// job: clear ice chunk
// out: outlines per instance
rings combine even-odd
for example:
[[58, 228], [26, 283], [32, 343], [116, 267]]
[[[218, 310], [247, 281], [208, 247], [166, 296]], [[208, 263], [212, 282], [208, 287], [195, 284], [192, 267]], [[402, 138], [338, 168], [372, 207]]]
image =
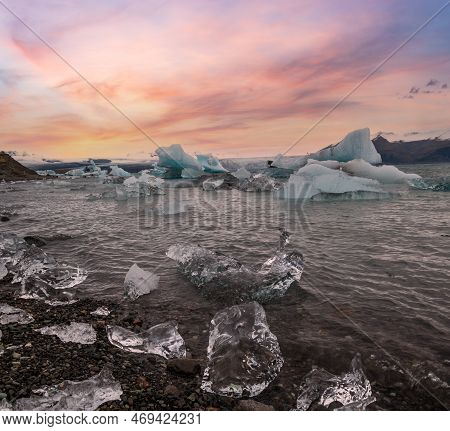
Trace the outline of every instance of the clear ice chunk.
[[158, 287], [160, 277], [154, 273], [146, 271], [140, 268], [137, 264], [133, 264], [126, 275], [124, 285], [124, 293], [126, 297], [132, 300], [136, 300], [140, 296], [148, 294], [152, 291], [157, 289]]
[[185, 245], [180, 244], [171, 246], [167, 252], [167, 256], [178, 263], [179, 269], [192, 283], [198, 287], [205, 296], [209, 296], [227, 303], [237, 303], [252, 300], [256, 300], [263, 303], [284, 295], [292, 284], [300, 281], [304, 266], [303, 255], [295, 251], [287, 253], [285, 249], [289, 241], [289, 233], [282, 229], [280, 244], [275, 254], [258, 268], [247, 267], [234, 258], [199, 246]]
[[89, 314], [99, 316], [107, 316], [111, 313], [109, 309], [105, 306], [102, 306], [98, 308]]
[[109, 369], [104, 368], [100, 373], [86, 380], [80, 381], [73, 381], [67, 380], [56, 386], [46, 387], [34, 392], [37, 393], [28, 398], [22, 398], [13, 403], [12, 410], [19, 411], [39, 411], [43, 410], [54, 411], [91, 411], [95, 410], [103, 404], [110, 401], [119, 400], [123, 392], [120, 383], [113, 376]]
[[28, 324], [34, 321], [34, 319], [32, 315], [21, 309], [2, 303], [4, 304], [0, 304], [0, 324], [3, 325], [11, 324], [15, 323], [20, 324]]
[[72, 322], [67, 325], [64, 324], [44, 327], [34, 330], [44, 335], [53, 335], [57, 336], [60, 340], [66, 343], [70, 342], [74, 343], [83, 344], [92, 344], [96, 342], [96, 332], [92, 325], [85, 323], [76, 322]]
[[211, 178], [206, 180], [202, 183], [202, 186], [203, 190], [208, 191], [214, 191], [221, 187], [222, 186], [224, 182], [224, 179], [215, 179]]
[[370, 383], [364, 373], [360, 356], [358, 353], [353, 359], [351, 364], [352, 370], [339, 376], [336, 376], [322, 369], [314, 369], [304, 377], [299, 387], [299, 393], [296, 410], [300, 410], [304, 411], [310, 409], [314, 404], [336, 410], [365, 410], [366, 406], [372, 403], [376, 400], [372, 395], [372, 391]]
[[277, 338], [270, 330], [266, 319], [266, 315], [262, 306], [256, 302], [252, 302], [231, 307], [217, 313], [211, 321], [208, 350], [207, 349], [208, 363], [203, 376], [202, 389], [219, 395], [238, 398], [243, 397], [253, 397], [261, 393], [276, 378], [284, 363]]
[[250, 178], [246, 178], [240, 181], [239, 188], [240, 189], [247, 192], [271, 192], [279, 188], [279, 184], [271, 177], [261, 173], [252, 175]]
[[167, 359], [180, 358], [186, 357], [186, 350], [185, 343], [178, 331], [178, 325], [174, 322], [171, 321], [156, 325], [140, 333], [135, 333], [127, 329], [117, 326], [107, 326], [107, 335], [111, 344], [125, 351], [135, 353], [153, 354], [161, 356]]

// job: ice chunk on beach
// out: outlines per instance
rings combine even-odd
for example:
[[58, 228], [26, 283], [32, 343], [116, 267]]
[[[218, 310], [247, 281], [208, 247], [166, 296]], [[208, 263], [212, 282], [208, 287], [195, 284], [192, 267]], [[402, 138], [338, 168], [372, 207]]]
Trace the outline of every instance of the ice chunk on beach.
[[308, 158], [324, 161], [327, 160], [335, 160], [341, 162], [347, 162], [354, 159], [362, 159], [372, 164], [380, 164], [382, 160], [373, 143], [370, 139], [370, 131], [368, 127], [363, 129], [355, 130], [346, 135], [342, 141], [335, 145], [331, 145], [315, 153], [308, 155]]
[[236, 305], [216, 313], [211, 322], [208, 349], [208, 363], [203, 376], [202, 389], [219, 395], [238, 398], [243, 397], [253, 397], [259, 394], [273, 381], [280, 371], [284, 363], [277, 338], [270, 330], [266, 319], [266, 315], [262, 306], [256, 302], [246, 303], [247, 304]]
[[383, 191], [377, 181], [370, 179], [351, 176], [341, 171], [328, 168], [318, 164], [308, 164], [302, 168], [295, 174], [291, 175], [288, 181], [278, 193], [278, 197], [285, 199], [301, 199], [322, 200], [337, 199], [341, 200], [348, 199], [380, 199], [390, 197], [389, 193]]
[[240, 180], [248, 179], [250, 178], [252, 174], [246, 169], [243, 166], [236, 171], [231, 174], [232, 175]]
[[199, 171], [203, 171], [201, 164], [195, 158], [188, 154], [184, 152], [183, 148], [178, 144], [174, 144], [168, 147], [162, 147], [157, 149], [156, 152], [159, 158], [158, 165], [160, 167], [180, 169], [193, 169]]
[[154, 273], [146, 271], [140, 268], [137, 264], [133, 264], [126, 275], [124, 284], [125, 296], [126, 297], [132, 300], [136, 300], [140, 296], [148, 294], [152, 291], [157, 289], [160, 277]]
[[17, 324], [22, 324], [20, 325], [32, 323], [34, 319], [32, 315], [21, 309], [11, 306], [7, 304], [3, 303], [4, 304], [0, 304], [0, 325]]
[[107, 336], [111, 344], [125, 351], [135, 353], [153, 354], [161, 356], [167, 359], [186, 357], [186, 350], [185, 343], [178, 331], [178, 325], [174, 322], [171, 321], [156, 325], [140, 333], [135, 333], [127, 329], [117, 326], [107, 326]]
[[389, 184], [409, 183], [411, 181], [422, 179], [418, 174], [408, 174], [403, 172], [394, 166], [389, 166], [385, 165], [381, 166], [374, 166], [363, 160], [359, 159], [357, 160], [352, 160], [342, 165], [342, 170], [347, 173], [354, 175], [354, 176], [368, 178], [379, 181], [380, 183]]
[[57, 336], [60, 340], [66, 343], [70, 342], [74, 343], [83, 344], [92, 344], [96, 342], [96, 332], [92, 325], [85, 323], [75, 322], [71, 322], [69, 325], [65, 324], [50, 326], [43, 327], [35, 330], [43, 335], [53, 335]]
[[212, 297], [227, 303], [237, 303], [245, 301], [254, 300], [261, 302], [267, 302], [275, 298], [283, 296], [294, 282], [299, 282], [304, 268], [303, 255], [295, 251], [286, 253], [285, 246], [289, 235], [286, 231], [282, 231], [281, 236], [284, 240], [273, 256], [268, 259], [258, 268], [252, 268], [244, 265], [235, 258], [198, 246], [178, 244], [170, 247], [167, 253], [168, 257], [177, 262], [180, 270], [194, 285], [198, 287], [205, 296]]
[[57, 411], [91, 411], [95, 410], [103, 404], [110, 401], [119, 400], [123, 392], [120, 383], [113, 376], [110, 369], [104, 368], [100, 373], [86, 380], [80, 381], [73, 381], [67, 380], [58, 385], [49, 387], [45, 387], [35, 392], [37, 394], [27, 398], [23, 398], [19, 399], [12, 405], [12, 409], [18, 411], [38, 411], [42, 410]]
[[215, 179], [211, 178], [206, 180], [202, 183], [202, 186], [203, 190], [208, 191], [214, 191], [218, 189], [223, 185], [224, 181], [223, 179]]
[[253, 175], [249, 178], [244, 179], [240, 181], [239, 188], [244, 191], [251, 192], [270, 192], [278, 189], [278, 183], [272, 178], [268, 176], [261, 173]]
[[105, 306], [100, 306], [102, 307], [98, 307], [97, 309], [90, 313], [91, 315], [100, 316], [107, 316], [111, 313], [109, 309]]
[[299, 395], [297, 399], [297, 410], [307, 410], [316, 403], [321, 406], [328, 408], [332, 403], [339, 403], [338, 408], [333, 404], [333, 410], [365, 410], [365, 407], [376, 400], [372, 395], [372, 391], [370, 383], [364, 373], [360, 356], [358, 353], [353, 359], [351, 364], [352, 370], [339, 376], [336, 376], [322, 369], [314, 369], [305, 376], [302, 381], [299, 388]]
[[196, 157], [205, 172], [210, 173], [224, 173], [228, 172], [221, 164], [219, 160], [214, 156], [211, 154], [198, 154]]
[[109, 175], [115, 177], [123, 178], [127, 178], [131, 176], [131, 174], [123, 169], [121, 168], [116, 165], [111, 165]]

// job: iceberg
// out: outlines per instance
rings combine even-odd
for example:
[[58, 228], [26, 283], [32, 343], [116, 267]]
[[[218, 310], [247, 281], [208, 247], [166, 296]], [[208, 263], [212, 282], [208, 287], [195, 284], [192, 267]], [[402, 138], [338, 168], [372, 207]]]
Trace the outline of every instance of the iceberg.
[[324, 200], [337, 199], [341, 200], [364, 199], [375, 199], [388, 198], [390, 194], [382, 190], [378, 181], [370, 179], [351, 176], [342, 171], [331, 169], [319, 164], [309, 164], [298, 170], [296, 174], [291, 175], [288, 181], [278, 193], [278, 197], [284, 199], [297, 199]]
[[145, 271], [138, 266], [137, 264], [133, 264], [126, 275], [124, 285], [125, 297], [131, 300], [135, 300], [140, 296], [148, 294], [152, 291], [157, 289], [160, 277], [154, 273]]
[[279, 153], [274, 159], [271, 166], [278, 168], [289, 170], [296, 170], [305, 165], [307, 160], [305, 156], [285, 156]]
[[241, 180], [239, 185], [239, 189], [248, 192], [270, 192], [278, 189], [279, 185], [274, 179], [266, 175], [260, 173], [253, 175], [249, 178]]
[[340, 169], [341, 165], [341, 163], [335, 160], [327, 160], [321, 161], [313, 159], [308, 159], [307, 162], [308, 166], [310, 164], [315, 164], [320, 165], [326, 167], [330, 169], [334, 169], [336, 170]]
[[72, 322], [70, 324], [66, 325], [63, 324], [59, 325], [48, 326], [37, 329], [35, 331], [43, 335], [54, 335], [58, 337], [62, 342], [66, 343], [71, 342], [71, 343], [86, 344], [92, 344], [96, 342], [96, 332], [92, 326], [92, 325], [86, 323]]
[[208, 191], [214, 191], [220, 188], [224, 183], [224, 179], [217, 179], [215, 180], [211, 178], [206, 180], [202, 183], [202, 186], [203, 190]]
[[211, 154], [198, 154], [196, 157], [205, 172], [210, 173], [224, 173], [228, 172], [221, 164], [219, 160], [214, 156]]
[[110, 401], [119, 400], [123, 392], [120, 383], [115, 380], [110, 370], [105, 367], [100, 373], [84, 381], [73, 381], [67, 380], [56, 386], [46, 387], [34, 392], [35, 394], [28, 398], [22, 398], [9, 405], [12, 410], [19, 411], [91, 411], [95, 410], [103, 404]]
[[57, 176], [56, 172], [53, 170], [37, 170], [36, 173], [41, 176]]
[[224, 396], [237, 398], [257, 396], [273, 381], [280, 371], [284, 362], [277, 338], [270, 330], [263, 307], [255, 301], [246, 304], [236, 305], [216, 313], [211, 322], [208, 348], [207, 352], [208, 363], [203, 376], [202, 387], [204, 391]]
[[121, 168], [116, 165], [111, 165], [109, 175], [113, 177], [126, 178], [130, 177], [131, 175], [130, 173]]
[[116, 187], [116, 197], [120, 200], [125, 200], [132, 197], [147, 196], [156, 195], [160, 195], [164, 194], [164, 180], [148, 174], [143, 172], [139, 177], [131, 176], [124, 180], [123, 185]]
[[0, 325], [17, 324], [23, 325], [31, 323], [35, 320], [32, 315], [21, 309], [2, 303], [4, 304], [0, 304]]
[[65, 173], [66, 176], [73, 177], [82, 177], [84, 174], [84, 170], [82, 169], [78, 169], [72, 169]]
[[343, 164], [342, 169], [345, 172], [355, 176], [367, 178], [379, 181], [380, 183], [389, 184], [394, 184], [409, 183], [409, 182], [422, 179], [418, 174], [408, 174], [403, 172], [394, 166], [382, 165], [384, 166], [373, 166], [369, 163], [361, 159], [355, 159]]
[[231, 174], [233, 176], [239, 179], [240, 180], [248, 179], [250, 178], [252, 174], [244, 167], [241, 167], [236, 171]]
[[188, 154], [184, 152], [183, 148], [178, 144], [174, 144], [168, 147], [162, 147], [157, 149], [156, 152], [159, 158], [158, 165], [159, 167], [180, 169], [193, 169], [199, 171], [203, 171], [202, 166], [195, 158]]
[[198, 178], [204, 175], [204, 172], [201, 170], [194, 169], [190, 168], [185, 168], [183, 169], [182, 170], [180, 176], [176, 178], [178, 178], [180, 177], [184, 179], [193, 179]]
[[47, 254], [41, 249], [32, 244], [30, 245], [23, 239], [18, 237], [14, 234], [6, 233], [4, 234], [0, 233], [0, 279], [10, 278], [13, 284], [20, 283], [22, 288], [20, 293], [22, 298], [29, 299], [27, 298], [39, 299], [52, 302], [52, 298], [60, 302], [63, 302], [72, 295], [61, 291], [72, 288], [81, 283], [87, 278], [87, 272], [80, 268], [58, 263], [55, 259]]
[[275, 254], [258, 268], [247, 267], [234, 258], [197, 246], [179, 244], [171, 246], [167, 253], [168, 257], [177, 262], [180, 270], [206, 296], [221, 300], [227, 303], [237, 303], [250, 300], [256, 300], [260, 302], [267, 302], [275, 298], [284, 296], [290, 286], [295, 282], [299, 282], [304, 268], [303, 256], [295, 251], [287, 253], [285, 249], [289, 241], [289, 233], [282, 230], [280, 244]]
[[186, 357], [186, 350], [185, 343], [178, 331], [178, 327], [176, 323], [171, 321], [156, 325], [138, 334], [124, 328], [117, 326], [107, 326], [107, 336], [111, 344], [125, 351], [135, 353], [153, 354], [161, 356], [167, 359], [180, 358]]
[[358, 353], [353, 359], [351, 364], [352, 370], [337, 377], [323, 369], [314, 369], [304, 377], [299, 387], [300, 392], [298, 397], [296, 410], [304, 411], [310, 409], [314, 404], [335, 410], [365, 410], [366, 406], [372, 403], [376, 400], [372, 395], [372, 391], [370, 383], [364, 373], [360, 356]]
[[315, 159], [320, 161], [335, 160], [341, 162], [347, 162], [354, 159], [362, 159], [371, 164], [379, 164], [383, 162], [373, 143], [370, 139], [370, 128], [365, 128], [363, 129], [355, 130], [346, 135], [342, 141], [335, 145], [331, 145], [315, 153], [308, 155], [308, 158]]

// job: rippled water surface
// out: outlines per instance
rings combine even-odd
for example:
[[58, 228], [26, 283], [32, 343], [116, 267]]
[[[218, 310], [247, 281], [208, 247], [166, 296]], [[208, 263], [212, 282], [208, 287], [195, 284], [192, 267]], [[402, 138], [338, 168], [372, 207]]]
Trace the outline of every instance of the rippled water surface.
[[[206, 355], [209, 319], [224, 306], [210, 298], [206, 299], [177, 271], [176, 264], [164, 255], [173, 243], [195, 243], [233, 256], [248, 264], [261, 263], [273, 253], [278, 241], [278, 227], [283, 226], [292, 233], [290, 248], [300, 250], [305, 256], [305, 270], [300, 286], [291, 287], [286, 296], [265, 306], [271, 330], [278, 337], [286, 362], [280, 378], [289, 381], [299, 380], [315, 363], [337, 373], [347, 369], [354, 352], [361, 352], [366, 362], [389, 355], [404, 368], [415, 373], [432, 372], [445, 382], [449, 362], [450, 270], [450, 193], [396, 188], [393, 199], [374, 201], [295, 203], [276, 200], [269, 194], [255, 194], [236, 191], [205, 192], [198, 188], [170, 188], [164, 196], [120, 202], [110, 199], [88, 200], [87, 196], [106, 188], [97, 179], [14, 184], [11, 191], [4, 185], [0, 186], [0, 207], [14, 207], [19, 215], [0, 225], [1, 231], [9, 230], [20, 235], [30, 234], [51, 235], [58, 233], [71, 234], [73, 239], [51, 242], [44, 248], [59, 260], [82, 266], [89, 271], [89, 276], [79, 289], [79, 294], [122, 301], [124, 276], [133, 263], [161, 275], [160, 289], [128, 306], [140, 314], [147, 326], [171, 319], [177, 320], [188, 347], [196, 357]], [[421, 165], [400, 168], [409, 172], [417, 172], [425, 178], [449, 177], [450, 165]], [[181, 206], [186, 210], [177, 214], [163, 214]]]

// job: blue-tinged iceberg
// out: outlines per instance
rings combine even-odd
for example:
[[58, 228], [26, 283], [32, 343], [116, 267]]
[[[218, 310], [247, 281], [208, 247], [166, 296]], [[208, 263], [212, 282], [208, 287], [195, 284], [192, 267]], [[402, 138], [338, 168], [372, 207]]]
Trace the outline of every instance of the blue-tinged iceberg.
[[211, 154], [199, 154], [196, 156], [198, 161], [201, 165], [204, 171], [208, 173], [225, 173], [229, 171], [223, 167], [220, 162], [216, 157]]
[[162, 147], [157, 149], [156, 152], [159, 158], [158, 165], [160, 167], [178, 169], [180, 170], [185, 169], [193, 169], [199, 171], [203, 171], [202, 166], [195, 158], [185, 152], [182, 147], [178, 144], [174, 144], [168, 147]]

